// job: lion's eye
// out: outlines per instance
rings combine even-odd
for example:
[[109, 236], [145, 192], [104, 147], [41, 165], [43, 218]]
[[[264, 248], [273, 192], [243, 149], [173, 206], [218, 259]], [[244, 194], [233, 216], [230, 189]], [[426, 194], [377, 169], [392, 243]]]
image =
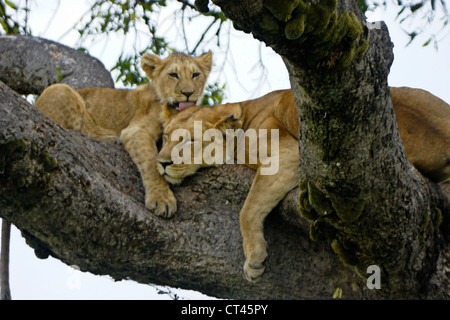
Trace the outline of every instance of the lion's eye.
[[169, 73], [169, 77], [170, 76], [177, 79], [179, 78], [178, 73], [172, 72], [173, 73]]
[[196, 72], [192, 74], [192, 78], [195, 78], [200, 76], [200, 73], [198, 72]]

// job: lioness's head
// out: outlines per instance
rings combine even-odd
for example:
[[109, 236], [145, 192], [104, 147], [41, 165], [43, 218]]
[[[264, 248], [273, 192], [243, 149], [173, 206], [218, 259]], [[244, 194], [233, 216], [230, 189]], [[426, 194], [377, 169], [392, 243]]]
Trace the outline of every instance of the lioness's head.
[[172, 107], [180, 111], [185, 108], [195, 105], [202, 95], [207, 78], [211, 70], [212, 64], [212, 53], [208, 52], [198, 57], [194, 57], [180, 53], [175, 53], [163, 60], [154, 55], [147, 53], [141, 58], [141, 65], [148, 77], [152, 80], [152, 84], [161, 103], [167, 103]]
[[232, 112], [232, 108], [216, 108], [195, 106], [187, 109], [173, 117], [164, 129], [163, 138], [163, 146], [158, 156], [158, 161], [157, 166], [160, 173], [169, 183], [176, 184], [181, 183], [184, 178], [193, 174], [202, 167], [215, 166], [226, 163], [228, 158], [234, 156], [234, 150], [227, 150], [233, 154], [227, 154], [225, 140], [225, 136], [230, 133], [227, 129], [235, 130], [242, 127], [242, 123]]

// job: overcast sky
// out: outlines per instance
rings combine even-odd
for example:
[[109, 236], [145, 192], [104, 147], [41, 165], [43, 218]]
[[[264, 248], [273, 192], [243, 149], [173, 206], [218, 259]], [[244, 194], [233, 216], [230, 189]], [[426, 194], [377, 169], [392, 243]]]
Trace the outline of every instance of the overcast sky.
[[[155, 288], [130, 281], [113, 282], [108, 276], [96, 276], [78, 271], [52, 258], [41, 260], [36, 258], [32, 249], [26, 245], [18, 230], [13, 227], [11, 249], [11, 287], [13, 299], [171, 299], [170, 295], [158, 294]], [[212, 45], [211, 49], [215, 55], [215, 72], [210, 76], [213, 81], [219, 77], [226, 80], [228, 101], [239, 101], [256, 97], [277, 89], [289, 88], [288, 74], [280, 58], [270, 49], [260, 44], [250, 36], [240, 32], [231, 32], [229, 56]], [[389, 77], [389, 85], [394, 86], [407, 86], [425, 89], [450, 103], [450, 35], [440, 41], [438, 51], [432, 46], [422, 47], [423, 40], [406, 47], [409, 39], [395, 21], [396, 11], [391, 8], [386, 11], [381, 9], [371, 15], [371, 21], [384, 20], [389, 27], [391, 38], [395, 45], [394, 50], [395, 59]], [[37, 0], [31, 1], [32, 7], [29, 23], [34, 34], [49, 39], [73, 46], [78, 38], [76, 31], [65, 33], [88, 8], [85, 0], [61, 0], [56, 16], [52, 18], [58, 0]], [[89, 48], [91, 54], [97, 57], [110, 69], [114, 64], [123, 46], [123, 41], [118, 37], [111, 35], [107, 41], [94, 44]], [[201, 295], [190, 292], [182, 292], [171, 290], [182, 298], [206, 298]], [[264, 74], [252, 72], [260, 56], [266, 68]], [[226, 58], [227, 63], [224, 71], [219, 73]], [[195, 34], [195, 28], [188, 31]]]

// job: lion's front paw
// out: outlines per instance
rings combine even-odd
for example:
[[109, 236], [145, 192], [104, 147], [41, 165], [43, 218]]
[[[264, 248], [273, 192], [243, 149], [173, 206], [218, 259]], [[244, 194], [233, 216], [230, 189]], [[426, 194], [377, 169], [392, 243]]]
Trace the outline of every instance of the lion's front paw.
[[260, 238], [260, 241], [253, 242], [247, 243], [246, 249], [246, 260], [244, 266], [244, 270], [245, 276], [248, 281], [253, 282], [257, 281], [263, 274], [265, 270], [264, 264], [267, 258], [266, 244], [264, 240]]
[[146, 196], [145, 204], [147, 209], [151, 210], [155, 215], [165, 218], [170, 218], [174, 215], [177, 210], [177, 201], [172, 191], [168, 188], [165, 190], [151, 190]]
[[256, 282], [263, 274], [265, 270], [264, 263], [264, 262], [258, 265], [254, 265], [250, 263], [248, 259], [245, 261], [244, 268], [244, 273], [247, 280], [251, 282]]

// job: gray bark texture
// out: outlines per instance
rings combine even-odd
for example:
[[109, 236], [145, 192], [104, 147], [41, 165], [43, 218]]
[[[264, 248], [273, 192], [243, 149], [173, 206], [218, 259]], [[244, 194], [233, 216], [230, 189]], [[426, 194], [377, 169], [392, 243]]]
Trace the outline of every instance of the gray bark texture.
[[76, 89], [88, 87], [114, 87], [114, 83], [109, 72], [104, 67], [100, 61], [79, 50], [74, 50], [61, 44], [45, 39], [33, 37], [17, 35], [0, 35], [0, 81], [7, 83], [9, 87], [21, 94], [39, 94], [47, 87], [55, 83], [64, 83], [69, 85]]

